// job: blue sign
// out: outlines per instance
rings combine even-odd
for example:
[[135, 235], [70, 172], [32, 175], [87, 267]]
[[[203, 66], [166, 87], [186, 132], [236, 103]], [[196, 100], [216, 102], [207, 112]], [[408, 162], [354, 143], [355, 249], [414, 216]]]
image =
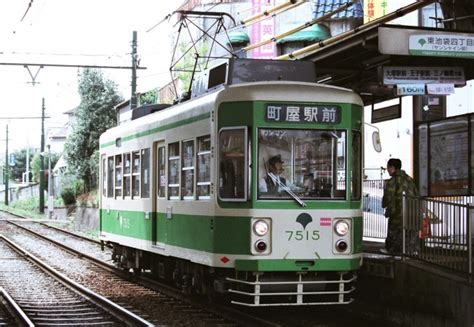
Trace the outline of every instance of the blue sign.
[[9, 154], [9, 165], [11, 166], [15, 166], [16, 162], [16, 158], [14, 153], [10, 153], [12, 154]]

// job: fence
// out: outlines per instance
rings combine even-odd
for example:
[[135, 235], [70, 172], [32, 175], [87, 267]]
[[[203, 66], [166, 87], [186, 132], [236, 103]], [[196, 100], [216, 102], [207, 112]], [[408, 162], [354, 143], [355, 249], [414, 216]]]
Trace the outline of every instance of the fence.
[[[31, 185], [11, 188], [9, 188], [9, 203], [12, 203], [18, 200], [22, 200], [36, 197], [37, 199], [39, 196], [39, 184], [29, 184]], [[0, 192], [0, 201], [2, 201], [2, 203], [5, 196], [5, 191], [3, 190], [1, 191]]]
[[415, 258], [458, 271], [473, 274], [472, 258], [472, 246], [474, 205], [469, 204], [472, 197], [465, 197], [447, 198], [457, 202], [448, 202], [445, 197], [441, 200], [422, 197], [414, 197], [404, 196], [403, 203], [403, 221], [404, 234], [403, 241], [403, 255]]
[[363, 183], [363, 204], [364, 238], [385, 239], [387, 232], [388, 221], [384, 215], [384, 210], [382, 207], [382, 201], [384, 185], [384, 180], [365, 180]]

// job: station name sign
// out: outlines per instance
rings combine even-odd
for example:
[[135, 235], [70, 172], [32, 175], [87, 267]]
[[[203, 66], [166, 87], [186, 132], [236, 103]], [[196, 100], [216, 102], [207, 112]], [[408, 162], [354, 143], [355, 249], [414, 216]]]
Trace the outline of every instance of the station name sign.
[[474, 36], [468, 36], [452, 33], [454, 34], [423, 34], [411, 35], [409, 38], [409, 51], [410, 55], [425, 56], [453, 57], [458, 58], [474, 58]]
[[336, 105], [311, 105], [277, 104], [267, 104], [265, 108], [265, 121], [270, 122], [306, 123], [333, 124], [337, 124], [341, 122], [342, 108]]
[[421, 67], [399, 66], [385, 66], [383, 69], [383, 83], [386, 85], [409, 84], [441, 84], [443, 83], [463, 86], [466, 84], [464, 70], [462, 67]]

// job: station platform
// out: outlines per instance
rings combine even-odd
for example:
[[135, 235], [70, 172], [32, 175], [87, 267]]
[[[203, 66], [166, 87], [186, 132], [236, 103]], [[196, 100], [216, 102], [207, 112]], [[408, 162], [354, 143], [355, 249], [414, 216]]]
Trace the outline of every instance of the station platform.
[[384, 246], [384, 242], [376, 242], [364, 241], [364, 264], [360, 271], [355, 302], [351, 309], [366, 315], [368, 319], [380, 321], [380, 325], [395, 326], [414, 326], [418, 327], [431, 326], [467, 326], [472, 327], [474, 323], [474, 283], [466, 276], [419, 260], [406, 257], [387, 255], [379, 252]]

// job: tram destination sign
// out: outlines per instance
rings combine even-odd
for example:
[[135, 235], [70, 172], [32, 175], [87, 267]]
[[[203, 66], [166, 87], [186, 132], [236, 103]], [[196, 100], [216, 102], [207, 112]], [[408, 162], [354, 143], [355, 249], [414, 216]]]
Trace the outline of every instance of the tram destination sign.
[[278, 104], [267, 104], [265, 108], [265, 121], [270, 122], [306, 123], [331, 124], [337, 124], [341, 122], [341, 114], [342, 110], [340, 106], [334, 105], [312, 105]]

